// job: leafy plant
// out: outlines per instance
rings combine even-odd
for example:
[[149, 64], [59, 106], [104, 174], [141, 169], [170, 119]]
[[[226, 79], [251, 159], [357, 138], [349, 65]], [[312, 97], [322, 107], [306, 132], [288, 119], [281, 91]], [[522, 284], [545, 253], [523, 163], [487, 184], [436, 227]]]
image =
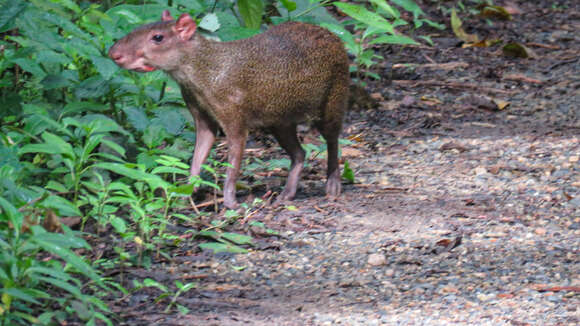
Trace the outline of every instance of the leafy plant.
[[[358, 37], [342, 26], [334, 23], [320, 23], [325, 27], [332, 31], [342, 39], [348, 51], [355, 56], [355, 66], [351, 68], [356, 74], [356, 82], [363, 84], [362, 76], [379, 79], [379, 75], [369, 69], [379, 61], [385, 59], [380, 55], [376, 53], [375, 46], [383, 44], [406, 45], [414, 45], [418, 44], [415, 40], [396, 31], [397, 27], [409, 24], [401, 18], [401, 12], [384, 0], [370, 0], [372, 11], [363, 5], [339, 2], [332, 3], [340, 10], [352, 18], [343, 24], [347, 26], [351, 25], [355, 31], [359, 30], [363, 31]], [[413, 15], [414, 29], [419, 28], [425, 24], [440, 29], [444, 27], [424, 17], [424, 12], [411, 0], [395, 0], [391, 2], [414, 14]], [[422, 38], [430, 42], [428, 37], [422, 35]]]
[[[111, 321], [102, 313], [108, 311], [106, 305], [95, 296], [83, 292], [83, 283], [76, 274], [90, 280], [102, 288], [106, 288], [100, 277], [95, 270], [72, 250], [76, 248], [91, 249], [86, 242], [68, 229], [64, 228], [65, 234], [51, 233], [36, 225], [27, 226], [25, 216], [5, 198], [0, 197], [0, 276], [1, 288], [0, 319], [3, 325], [21, 324], [25, 323], [46, 324], [58, 317], [60, 310], [65, 310], [91, 325], [100, 320], [112, 325]], [[61, 259], [37, 260], [38, 255], [59, 258]], [[20, 232], [25, 226], [30, 232]]]

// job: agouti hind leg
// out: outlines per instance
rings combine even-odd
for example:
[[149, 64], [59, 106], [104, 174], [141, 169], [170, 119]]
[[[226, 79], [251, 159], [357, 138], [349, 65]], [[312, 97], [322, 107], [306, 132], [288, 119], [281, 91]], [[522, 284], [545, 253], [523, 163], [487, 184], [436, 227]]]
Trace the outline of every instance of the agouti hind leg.
[[328, 99], [321, 118], [315, 125], [327, 142], [327, 175], [326, 192], [327, 196], [338, 197], [341, 192], [341, 178], [338, 155], [339, 149], [338, 141], [342, 126], [342, 122], [345, 110], [348, 93], [348, 89], [338, 82], [333, 88]]
[[287, 152], [291, 159], [291, 165], [286, 185], [282, 193], [278, 196], [277, 203], [285, 200], [289, 200], [293, 199], [296, 193], [301, 172], [304, 164], [305, 154], [297, 137], [296, 124], [294, 124], [287, 126], [280, 126], [273, 129], [272, 131], [275, 137], [283, 149]]

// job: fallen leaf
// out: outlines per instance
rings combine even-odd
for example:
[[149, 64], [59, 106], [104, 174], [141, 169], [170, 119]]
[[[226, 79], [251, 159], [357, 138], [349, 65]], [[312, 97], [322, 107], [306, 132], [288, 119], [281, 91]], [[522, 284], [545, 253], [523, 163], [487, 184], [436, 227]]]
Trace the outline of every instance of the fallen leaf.
[[497, 106], [497, 110], [502, 110], [506, 108], [510, 105], [510, 103], [506, 101], [495, 99], [493, 99], [493, 101], [496, 105]]
[[537, 55], [530, 49], [519, 43], [515, 42], [511, 42], [511, 43], [506, 44], [502, 49], [503, 54], [507, 56], [522, 58], [528, 58], [533, 59], [537, 58]]
[[361, 143], [359, 142], [363, 142], [363, 135], [362, 133], [358, 133], [360, 134], [352, 135], [347, 137], [348, 140], [355, 141]]
[[504, 7], [492, 5], [485, 5], [481, 10], [480, 14], [482, 17], [489, 18], [495, 18], [503, 20], [512, 20], [512, 16]]
[[478, 42], [472, 43], [466, 43], [462, 45], [462, 48], [477, 47], [489, 47], [501, 42], [501, 40], [497, 39], [485, 39]]
[[464, 31], [462, 27], [462, 23], [457, 14], [455, 10], [456, 9], [452, 9], [451, 22], [452, 29], [454, 33], [459, 39], [469, 43], [475, 43], [479, 42], [478, 36], [474, 34], [469, 34]]
[[426, 102], [426, 104], [430, 105], [434, 105], [443, 103], [442, 101], [437, 98], [432, 98], [424, 96], [422, 96], [421, 99], [421, 101]]

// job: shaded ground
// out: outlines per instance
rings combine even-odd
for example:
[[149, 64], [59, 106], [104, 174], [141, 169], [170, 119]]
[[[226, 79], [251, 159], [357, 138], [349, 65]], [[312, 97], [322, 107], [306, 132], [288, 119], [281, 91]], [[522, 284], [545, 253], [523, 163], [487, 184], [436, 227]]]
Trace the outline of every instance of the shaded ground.
[[[160, 313], [166, 305], [151, 303], [159, 292], [141, 291], [114, 306], [126, 325], [572, 325], [580, 323], [580, 35], [580, 12], [576, 1], [533, 1], [513, 1], [521, 13], [514, 16], [514, 21], [487, 24], [482, 20], [463, 21], [469, 33], [527, 44], [538, 56], [535, 60], [504, 57], [499, 46], [488, 48], [461, 48], [449, 29], [434, 37], [436, 48], [413, 48], [384, 54], [386, 61], [379, 71], [386, 79], [369, 85], [372, 95], [379, 103], [379, 107], [349, 112], [343, 136], [354, 142], [342, 149], [356, 176], [356, 185], [344, 185], [344, 193], [336, 203], [323, 199], [323, 160], [310, 161], [295, 203], [297, 210], [262, 208], [250, 217], [282, 232], [282, 237], [267, 237], [246, 226], [240, 227], [256, 237], [260, 249], [245, 255], [210, 255], [183, 250], [175, 253], [174, 261], [155, 264], [151, 270], [130, 270], [128, 278], [150, 277], [169, 285], [175, 280], [187, 282], [198, 279], [199, 286], [183, 295], [177, 302], [191, 310], [185, 315]], [[509, 107], [498, 111], [492, 100], [509, 101]], [[284, 178], [274, 173], [275, 191]], [[317, 137], [308, 130], [306, 143]], [[410, 69], [401, 63], [420, 64]], [[257, 148], [270, 141], [257, 140]]]

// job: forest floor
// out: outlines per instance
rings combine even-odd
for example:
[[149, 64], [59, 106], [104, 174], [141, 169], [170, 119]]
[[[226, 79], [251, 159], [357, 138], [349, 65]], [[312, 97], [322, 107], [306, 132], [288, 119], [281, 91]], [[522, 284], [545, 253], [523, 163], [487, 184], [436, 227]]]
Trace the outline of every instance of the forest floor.
[[[448, 18], [423, 6], [434, 20], [447, 23], [446, 31], [433, 31], [434, 47], [414, 47], [382, 53], [386, 59], [376, 71], [384, 78], [367, 86], [377, 105], [373, 108], [359, 101], [347, 116], [342, 137], [352, 141], [341, 150], [355, 174], [355, 184], [343, 184], [343, 194], [335, 202], [324, 198], [324, 153], [307, 163], [294, 207], [258, 207], [248, 219], [231, 227], [234, 232], [245, 232], [253, 236], [257, 244], [248, 254], [212, 254], [195, 249], [195, 242], [172, 252], [172, 260], [155, 261], [150, 269], [129, 269], [126, 279], [152, 278], [171, 287], [175, 280], [199, 282], [195, 288], [181, 295], [176, 302], [190, 310], [187, 314], [163, 313], [167, 301], [152, 302], [161, 293], [152, 288], [139, 291], [112, 305], [124, 325], [576, 325], [580, 324], [580, 97], [580, 15], [578, 2], [570, 1], [508, 1], [502, 3], [516, 12], [512, 21], [494, 21], [491, 25], [479, 18], [463, 19], [464, 29], [483, 38], [520, 42], [533, 51], [534, 58], [514, 58], [502, 54], [502, 45], [462, 48], [450, 28]], [[263, 159], [286, 157], [271, 139], [260, 135], [250, 142], [247, 156]], [[258, 198], [270, 189], [279, 191], [285, 180], [284, 172], [262, 173], [243, 178], [249, 184], [258, 181], [270, 186], [251, 193]], [[249, 226], [249, 221], [258, 221], [281, 233], [274, 237]], [[318, 142], [318, 135], [306, 127], [301, 134], [305, 143]]]

